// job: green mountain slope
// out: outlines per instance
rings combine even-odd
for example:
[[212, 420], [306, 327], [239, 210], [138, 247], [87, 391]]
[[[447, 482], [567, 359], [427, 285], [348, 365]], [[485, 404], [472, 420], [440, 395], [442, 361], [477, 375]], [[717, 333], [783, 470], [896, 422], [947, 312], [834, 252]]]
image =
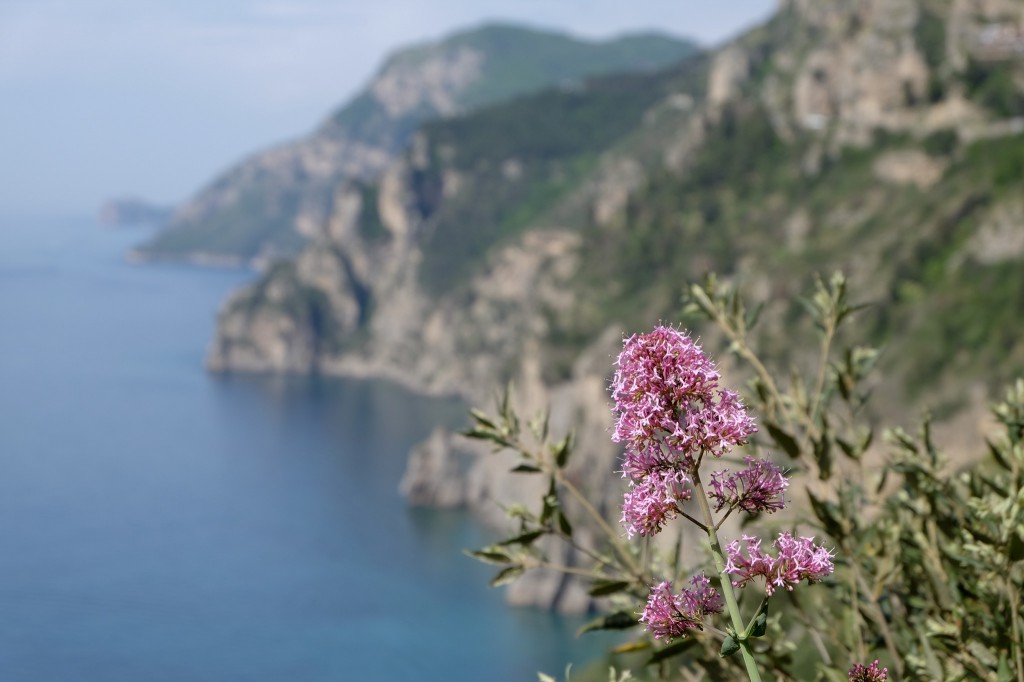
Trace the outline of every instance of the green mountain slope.
[[[549, 91], [421, 127], [410, 150], [386, 168], [378, 183], [348, 183], [337, 192], [329, 228], [294, 259], [232, 297], [223, 309], [208, 361], [214, 371], [310, 372], [390, 378], [422, 391], [459, 394], [479, 405], [510, 378], [520, 387], [522, 415], [551, 405], [554, 429], [579, 425], [575, 476], [598, 499], [612, 488], [615, 450], [608, 440], [607, 376], [623, 335], [679, 319], [685, 285], [715, 271], [764, 303], [759, 344], [778, 367], [804, 363], [816, 350], [794, 345], [799, 315], [789, 302], [821, 273], [845, 269], [856, 298], [871, 305], [858, 316], [860, 340], [885, 343], [875, 393], [889, 423], [913, 420], [924, 406], [939, 410], [977, 443], [972, 410], [988, 391], [1024, 371], [1024, 63], [1024, 7], [1014, 0], [979, 5], [955, 0], [792, 0], [764, 25], [715, 51], [651, 74], [594, 79], [582, 87]], [[464, 481], [464, 500], [486, 512], [492, 499], [511, 504], [545, 493], [509, 487], [502, 461], [480, 458]], [[561, 592], [522, 597], [551, 606]]]
[[590, 76], [622, 71], [647, 71], [679, 60], [696, 50], [693, 42], [657, 35], [636, 35], [600, 42], [578, 40], [564, 34], [496, 23], [456, 34], [441, 41], [407, 49], [392, 55], [364, 91], [335, 113], [309, 137], [259, 154], [231, 169], [177, 211], [169, 225], [151, 243], [140, 249], [140, 256], [215, 260], [264, 260], [296, 252], [327, 220], [334, 190], [343, 179], [372, 179], [407, 145], [413, 131], [426, 120], [455, 115], [551, 86], [571, 87]]
[[[596, 79], [584, 86], [548, 91], [422, 127], [418, 148], [390, 168], [390, 187], [361, 185], [349, 235], [329, 236], [311, 250], [331, 249], [350, 261], [399, 259], [428, 308], [467, 300], [508, 248], [518, 248], [530, 231], [556, 231], [573, 235], [571, 274], [558, 286], [574, 300], [566, 311], [544, 310], [539, 338], [545, 377], [563, 380], [580, 345], [613, 324], [632, 329], [674, 316], [683, 285], [713, 269], [783, 297], [807, 283], [815, 271], [846, 268], [880, 310], [871, 325], [873, 337], [891, 339], [890, 362], [912, 394], [937, 384], [955, 367], [981, 378], [994, 362], [1020, 358], [1013, 315], [1018, 297], [1022, 190], [1022, 59], [1014, 44], [993, 47], [979, 39], [994, 26], [1017, 26], [1000, 10], [966, 15], [948, 2], [907, 2], [872, 5], [873, 15], [842, 2], [827, 10], [793, 2], [768, 23], [712, 56], [698, 57], [661, 73]], [[398, 285], [346, 265], [363, 291], [358, 338], [377, 340], [372, 313], [389, 307], [387, 290]], [[304, 368], [280, 367], [256, 352], [242, 367], [272, 369], [330, 368], [338, 357], [313, 354]], [[213, 366], [229, 368], [232, 340], [221, 335]]]

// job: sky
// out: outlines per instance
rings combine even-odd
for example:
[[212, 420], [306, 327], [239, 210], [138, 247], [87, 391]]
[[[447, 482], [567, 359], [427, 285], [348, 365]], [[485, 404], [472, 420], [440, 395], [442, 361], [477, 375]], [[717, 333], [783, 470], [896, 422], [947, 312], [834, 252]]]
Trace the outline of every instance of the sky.
[[596, 39], [652, 28], [712, 46], [764, 19], [774, 8], [777, 0], [631, 0], [183, 0], [0, 0], [0, 213], [93, 214], [104, 200], [116, 196], [137, 196], [169, 205], [185, 200], [221, 172], [250, 153], [305, 134], [367, 83], [386, 55], [399, 47], [432, 39], [491, 20], [509, 20]]

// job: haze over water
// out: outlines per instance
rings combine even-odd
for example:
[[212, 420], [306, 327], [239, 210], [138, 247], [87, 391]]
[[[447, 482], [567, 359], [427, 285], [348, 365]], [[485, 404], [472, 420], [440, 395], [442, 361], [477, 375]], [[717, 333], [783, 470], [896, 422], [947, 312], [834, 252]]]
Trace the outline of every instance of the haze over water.
[[202, 371], [202, 358], [223, 296], [252, 276], [246, 272], [125, 264], [121, 255], [143, 235], [101, 230], [88, 219], [0, 219], [0, 679], [6, 681], [315, 680], [532, 680], [539, 669], [557, 674], [568, 661], [584, 662], [594, 643], [571, 636], [579, 622], [536, 611], [509, 610], [486, 584], [490, 571], [461, 555], [461, 549], [487, 540], [462, 514], [408, 510], [396, 491], [407, 449], [437, 423], [462, 424], [462, 406], [420, 399], [386, 384], [294, 378], [216, 378]]

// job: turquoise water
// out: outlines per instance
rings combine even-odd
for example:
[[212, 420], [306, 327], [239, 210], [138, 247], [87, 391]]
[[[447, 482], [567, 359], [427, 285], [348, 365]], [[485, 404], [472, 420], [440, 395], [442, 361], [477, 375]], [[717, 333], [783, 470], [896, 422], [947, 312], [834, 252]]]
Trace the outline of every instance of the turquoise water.
[[438, 423], [461, 424], [461, 406], [422, 399], [381, 383], [307, 379], [215, 378], [202, 372], [202, 358], [221, 299], [251, 274], [176, 266], [132, 266], [121, 256], [142, 234], [105, 231], [82, 219], [0, 219], [0, 680], [11, 681], [350, 680], [534, 680], [536, 670], [561, 671], [566, 662], [584, 663], [594, 644], [572, 638], [578, 622], [537, 611], [508, 609], [485, 582], [490, 572], [462, 555], [460, 549], [487, 541], [482, 531], [460, 514], [407, 509], [396, 491], [407, 449]]

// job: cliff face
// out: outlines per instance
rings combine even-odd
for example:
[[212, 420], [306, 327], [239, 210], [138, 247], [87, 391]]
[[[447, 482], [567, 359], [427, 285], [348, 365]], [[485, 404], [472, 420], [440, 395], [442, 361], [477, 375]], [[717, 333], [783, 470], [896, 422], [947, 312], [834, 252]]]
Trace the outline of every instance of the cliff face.
[[[573, 475], [612, 511], [618, 494], [605, 385], [623, 334], [677, 318], [681, 287], [712, 269], [741, 282], [752, 295], [765, 301], [763, 348], [780, 363], [801, 362], [786, 301], [817, 273], [843, 267], [857, 292], [876, 305], [861, 327], [866, 340], [888, 339], [881, 393], [884, 407], [909, 416], [924, 403], [956, 413], [984, 381], [1001, 382], [1024, 369], [1019, 312], [1024, 290], [1024, 213], [1024, 53], [1010, 37], [1024, 35], [1024, 16], [1020, 2], [880, 0], [823, 3], [785, 2], [773, 20], [717, 51], [655, 74], [594, 80], [583, 87], [553, 91], [421, 127], [407, 151], [385, 167], [377, 183], [345, 183], [332, 194], [331, 214], [298, 257], [234, 296], [223, 310], [208, 362], [214, 371], [273, 371], [385, 377], [425, 392], [460, 395], [482, 405], [510, 378], [526, 414], [550, 405], [554, 432], [575, 427], [580, 435]], [[423, 502], [470, 505], [495, 520], [493, 501], [538, 500], [537, 481], [507, 476], [508, 461], [460, 450], [442, 433], [414, 455], [403, 488]], [[572, 608], [582, 603], [564, 583], [542, 579], [512, 598]]]
[[261, 152], [230, 169], [190, 201], [179, 207], [159, 237], [137, 251], [139, 257], [265, 264], [282, 255], [294, 255], [329, 220], [334, 192], [343, 180], [365, 181], [375, 177], [406, 147], [413, 131], [425, 120], [456, 115], [551, 86], [573, 82], [601, 73], [652, 69], [682, 58], [694, 50], [692, 42], [659, 36], [636, 36], [597, 43], [577, 40], [564, 35], [505, 25], [491, 25], [451, 36], [439, 42], [406, 49], [391, 57], [362, 93], [324, 122], [311, 136]]

